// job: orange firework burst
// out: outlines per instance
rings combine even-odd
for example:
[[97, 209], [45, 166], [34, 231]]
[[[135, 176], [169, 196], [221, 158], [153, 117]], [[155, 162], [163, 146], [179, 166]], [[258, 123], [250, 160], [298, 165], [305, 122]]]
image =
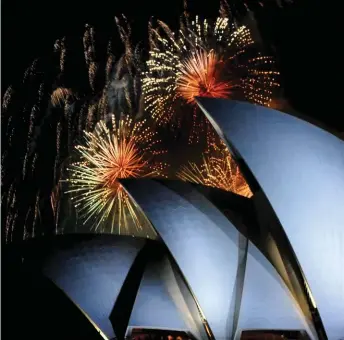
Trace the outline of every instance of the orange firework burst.
[[252, 193], [246, 181], [240, 171], [238, 166], [233, 159], [227, 148], [225, 146], [223, 142], [221, 142], [221, 148], [217, 148], [213, 155], [208, 156], [204, 155], [201, 165], [197, 165], [196, 163], [190, 163], [186, 166], [182, 166], [180, 170], [177, 174], [177, 177], [184, 181], [203, 185], [218, 188], [226, 191], [230, 191], [242, 196], [251, 197]]
[[103, 120], [97, 124], [94, 132], [85, 132], [85, 145], [79, 145], [76, 149], [81, 159], [78, 163], [73, 163], [69, 170], [71, 175], [69, 181], [71, 188], [68, 192], [73, 194], [73, 201], [85, 224], [90, 221], [96, 231], [116, 233], [118, 226], [118, 234], [145, 234], [145, 236], [153, 232], [143, 226], [149, 224], [125, 192], [118, 180], [122, 178], [153, 177], [165, 177], [164, 172], [167, 164], [153, 161], [156, 156], [166, 152], [156, 147], [160, 142], [156, 137], [156, 133], [146, 126], [146, 120], [136, 122], [128, 116], [120, 119], [117, 125], [114, 115], [112, 117], [111, 128]]
[[139, 151], [136, 142], [133, 138], [128, 140], [124, 136], [120, 136], [120, 138], [115, 138], [109, 141], [110, 149], [102, 148], [101, 150], [104, 156], [102, 166], [104, 166], [100, 175], [101, 179], [107, 186], [111, 186], [120, 178], [139, 177], [142, 170], [148, 162], [142, 160], [142, 156]]
[[279, 87], [279, 72], [275, 70], [275, 63], [272, 57], [263, 55], [261, 45], [253, 39], [253, 35], [248, 27], [238, 25], [233, 18], [222, 14], [213, 23], [207, 19], [201, 20], [197, 17], [192, 18], [185, 12], [181, 19], [180, 29], [174, 32], [164, 23], [159, 20], [156, 28], [150, 27], [150, 44], [149, 59], [146, 63], [148, 69], [143, 73], [142, 86], [146, 109], [158, 125], [168, 125], [172, 127], [180, 127], [183, 122], [187, 121], [192, 124], [189, 137], [189, 143], [204, 141], [202, 136], [214, 134], [212, 130], [208, 125], [195, 103], [194, 97], [199, 96], [231, 99], [251, 102], [257, 104], [268, 106], [276, 91]]
[[177, 79], [177, 90], [184, 99], [189, 103], [195, 104], [195, 97], [199, 96], [202, 97], [228, 98], [230, 94], [232, 86], [230, 82], [225, 82], [220, 80], [220, 75], [224, 65], [223, 61], [217, 57], [214, 51], [210, 51], [210, 53], [206, 53], [205, 51], [198, 51], [186, 60], [180, 70], [181, 74]]

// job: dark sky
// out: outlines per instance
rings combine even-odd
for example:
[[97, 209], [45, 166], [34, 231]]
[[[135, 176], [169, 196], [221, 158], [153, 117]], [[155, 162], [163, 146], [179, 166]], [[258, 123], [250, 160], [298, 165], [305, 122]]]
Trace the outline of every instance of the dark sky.
[[[150, 16], [154, 16], [163, 20], [173, 26], [177, 23], [182, 7], [182, 0], [174, 0], [156, 1], [152, 0], [140, 1], [127, 0], [117, 1], [108, 1], [100, 0], [91, 2], [71, 1], [62, 0], [57, 2], [43, 1], [4, 0], [2, 6], [2, 93], [9, 84], [19, 81], [22, 77], [24, 71], [34, 58], [41, 56], [51, 51], [55, 40], [65, 35], [82, 37], [84, 23], [88, 23], [95, 26], [98, 32], [108, 33], [113, 27], [113, 16], [123, 13], [133, 22], [134, 38], [138, 41], [147, 38], [147, 22]], [[296, 109], [323, 122], [327, 125], [339, 131], [344, 131], [342, 116], [338, 112], [340, 94], [339, 89], [333, 76], [336, 72], [334, 68], [336, 60], [332, 59], [330, 45], [326, 42], [327, 36], [320, 3], [312, 0], [295, 0], [295, 4], [283, 10], [278, 10], [272, 5], [257, 16], [265, 39], [269, 39], [276, 47], [279, 61], [281, 68], [286, 95]], [[213, 0], [204, 2], [189, 1], [191, 11], [206, 16], [215, 16], [218, 8], [218, 2]], [[275, 3], [271, 0], [266, 3]]]

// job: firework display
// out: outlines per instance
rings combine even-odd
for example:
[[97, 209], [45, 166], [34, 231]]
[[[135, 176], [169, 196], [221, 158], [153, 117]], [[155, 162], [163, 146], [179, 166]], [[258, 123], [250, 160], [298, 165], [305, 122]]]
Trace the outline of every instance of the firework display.
[[193, 21], [186, 14], [182, 18], [179, 32], [174, 32], [164, 23], [158, 20], [158, 28], [150, 28], [151, 44], [150, 57], [147, 63], [147, 70], [144, 74], [143, 81], [143, 91], [145, 95], [146, 110], [150, 112], [153, 118], [158, 124], [163, 125], [171, 123], [180, 127], [180, 120], [187, 116], [193, 119], [194, 130], [200, 132], [200, 127], [197, 118], [197, 107], [195, 103], [195, 96], [202, 96], [220, 98], [228, 98], [248, 101], [258, 104], [268, 106], [272, 98], [275, 89], [279, 87], [278, 78], [278, 73], [274, 68], [274, 61], [272, 57], [264, 55], [261, 51], [261, 47], [255, 42], [249, 29], [245, 26], [238, 26], [236, 22], [223, 14], [213, 23], [206, 19], [201, 21], [198, 16]]
[[94, 132], [85, 132], [85, 145], [79, 145], [75, 148], [81, 159], [77, 162], [72, 164], [69, 170], [70, 174], [69, 182], [71, 187], [70, 192], [75, 205], [85, 223], [90, 222], [94, 231], [109, 232], [113, 233], [117, 227], [119, 234], [133, 234], [137, 235], [137, 231], [143, 231], [143, 223], [147, 223], [135, 205], [126, 194], [118, 180], [123, 178], [166, 177], [165, 172], [167, 164], [155, 161], [156, 157], [167, 151], [158, 148], [161, 140], [157, 139], [157, 133], [152, 131], [145, 120], [135, 122], [128, 116], [122, 117], [118, 123], [113, 115], [108, 126], [103, 120], [96, 125]]
[[[124, 47], [124, 54], [116, 61], [110, 37], [107, 50], [102, 59], [98, 56], [97, 36], [93, 27], [86, 25], [82, 40], [84, 51], [75, 48], [73, 42], [65, 38], [56, 41], [54, 45], [54, 54], [52, 60], [37, 59], [26, 71], [21, 84], [9, 87], [4, 96], [2, 106], [2, 222], [5, 227], [5, 238], [8, 243], [16, 238], [25, 238], [45, 234], [63, 232], [64, 217], [60, 213], [62, 208], [66, 210], [64, 215], [73, 215], [72, 207], [66, 198], [59, 181], [67, 176], [66, 166], [76, 143], [82, 138], [84, 131], [92, 131], [97, 122], [113, 112], [140, 112], [140, 80], [139, 51], [130, 45], [130, 29], [124, 16], [116, 21]], [[73, 59], [81, 60], [79, 69], [75, 70]], [[55, 225], [50, 230], [46, 225]], [[79, 79], [78, 84], [72, 79]]]
[[[250, 197], [252, 193], [228, 151], [196, 104], [195, 97], [231, 98], [268, 106], [273, 103], [274, 92], [279, 86], [273, 58], [264, 54], [260, 44], [255, 42], [249, 28], [238, 24], [230, 14], [230, 7], [222, 0], [220, 15], [214, 22], [209, 19], [200, 20], [197, 15], [193, 21], [187, 12], [182, 15], [179, 30], [175, 32], [160, 20], [155, 28], [149, 23], [149, 55], [146, 61], [142, 56], [141, 50], [131, 45], [131, 29], [124, 16], [116, 19], [116, 26], [123, 48], [121, 52], [115, 51], [112, 37], [101, 45], [94, 27], [86, 25], [83, 37], [77, 42], [75, 37], [63, 38], [56, 41], [52, 58], [48, 60], [36, 59], [27, 70], [21, 83], [8, 88], [2, 101], [2, 220], [6, 242], [68, 231], [70, 225], [74, 231], [105, 232], [154, 237], [154, 232], [136, 205], [126, 194], [118, 180], [123, 178], [160, 177], [174, 178], [217, 188]], [[183, 137], [179, 139], [169, 139], [172, 130]], [[167, 149], [174, 149], [170, 157]], [[180, 158], [180, 151], [185, 151]]]
[[199, 184], [233, 192], [239, 195], [247, 197], [251, 197], [252, 193], [248, 185], [240, 171], [238, 166], [233, 159], [225, 145], [221, 143], [217, 150], [210, 155], [203, 155], [201, 162], [199, 164], [192, 162], [182, 166], [177, 174], [178, 178], [184, 181]]

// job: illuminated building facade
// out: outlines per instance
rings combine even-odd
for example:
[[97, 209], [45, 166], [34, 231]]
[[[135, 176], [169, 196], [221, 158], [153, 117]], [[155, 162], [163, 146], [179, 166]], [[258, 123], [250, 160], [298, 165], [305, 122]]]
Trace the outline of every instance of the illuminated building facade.
[[148, 333], [169, 339], [319, 339], [340, 340], [344, 335], [344, 275], [343, 269], [344, 247], [344, 143], [336, 137], [306, 122], [275, 110], [239, 102], [201, 98], [198, 103], [236, 159], [250, 186], [254, 196], [248, 198], [215, 189], [174, 181], [136, 180], [124, 180], [122, 184], [139, 209], [146, 215], [157, 235], [157, 240], [124, 236], [98, 235], [80, 239], [69, 246], [63, 244], [70, 236], [60, 236], [55, 242], [54, 251], [45, 252], [44, 261], [30, 260], [30, 255], [22, 255], [23, 262], [42, 268], [43, 274], [60, 289], [103, 339], [144, 339]]

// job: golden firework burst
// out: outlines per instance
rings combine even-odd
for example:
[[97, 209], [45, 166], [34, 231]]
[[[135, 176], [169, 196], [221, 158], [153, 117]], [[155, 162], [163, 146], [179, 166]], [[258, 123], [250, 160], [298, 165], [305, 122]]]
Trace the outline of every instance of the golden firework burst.
[[268, 107], [275, 90], [280, 86], [277, 79], [279, 74], [274, 67], [274, 61], [272, 57], [263, 55], [261, 46], [255, 42], [249, 29], [245, 26], [239, 26], [233, 21], [226, 17], [219, 17], [213, 24], [206, 19], [202, 21], [197, 17], [193, 20], [184, 15], [179, 32], [174, 32], [164, 23], [158, 20], [158, 28], [150, 28], [150, 40], [151, 44], [150, 57], [147, 63], [147, 70], [143, 75], [143, 89], [146, 109], [159, 125], [170, 124], [181, 119], [189, 117], [193, 120], [195, 134], [203, 132], [199, 127], [197, 122], [194, 101], [194, 96], [205, 96], [219, 98], [228, 98], [247, 101]]
[[134, 235], [146, 233], [148, 223], [136, 205], [125, 192], [118, 180], [123, 178], [164, 177], [167, 164], [155, 161], [156, 157], [166, 152], [158, 147], [161, 141], [157, 138], [157, 133], [147, 126], [145, 120], [135, 121], [127, 115], [117, 122], [113, 115], [110, 122], [100, 121], [93, 132], [85, 132], [85, 144], [76, 147], [77, 153], [81, 159], [77, 162], [73, 163], [69, 169], [70, 177], [68, 181], [72, 188], [68, 192], [72, 194], [72, 198], [76, 208], [85, 224], [89, 222], [95, 231]]
[[184, 128], [188, 126], [189, 144], [201, 143], [207, 139], [206, 144], [210, 145], [215, 143], [214, 131], [195, 104], [194, 96], [234, 99], [269, 106], [270, 101], [279, 85], [278, 80], [279, 72], [275, 70], [275, 63], [273, 58], [263, 54], [261, 45], [253, 39], [253, 35], [248, 27], [239, 25], [223, 13], [213, 22], [206, 19], [201, 21], [197, 16], [193, 20], [188, 14], [184, 12], [179, 30], [175, 32], [168, 27], [164, 22], [158, 21], [157, 27], [149, 26], [150, 36], [150, 46], [149, 59], [146, 63], [148, 69], [143, 73], [142, 86], [145, 102], [145, 109], [159, 125], [169, 125], [174, 131], [183, 124]]
[[184, 181], [212, 187], [236, 193], [236, 194], [247, 197], [251, 197], [252, 195], [250, 188], [228, 150], [222, 142], [221, 147], [214, 151], [212, 155], [203, 155], [202, 162], [199, 164], [191, 162], [181, 167], [180, 171], [177, 173], [177, 177]]

